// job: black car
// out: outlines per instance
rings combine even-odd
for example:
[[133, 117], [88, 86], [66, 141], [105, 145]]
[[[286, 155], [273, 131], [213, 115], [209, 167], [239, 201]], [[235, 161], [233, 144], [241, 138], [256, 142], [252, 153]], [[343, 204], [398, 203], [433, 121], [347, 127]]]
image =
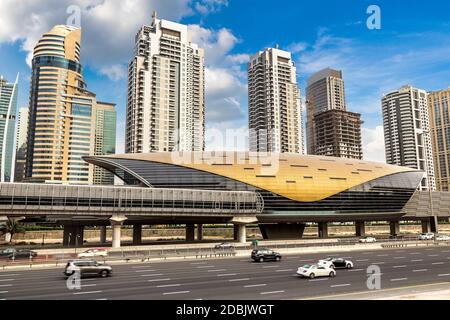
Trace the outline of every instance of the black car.
[[282, 258], [281, 254], [280, 254], [269, 249], [256, 249], [252, 251], [252, 253], [251, 258], [256, 262], [275, 261], [280, 261]]
[[37, 255], [37, 253], [33, 251], [27, 250], [16, 250], [16, 251], [12, 253], [7, 257], [11, 260], [28, 259], [30, 259], [35, 258]]
[[349, 260], [347, 260], [343, 258], [326, 258], [328, 259], [321, 260], [319, 261], [319, 265], [325, 265], [329, 266], [334, 269], [352, 269], [354, 266], [353, 262]]
[[14, 249], [15, 248], [8, 248], [6, 249], [0, 250], [0, 257], [7, 258], [18, 250]]

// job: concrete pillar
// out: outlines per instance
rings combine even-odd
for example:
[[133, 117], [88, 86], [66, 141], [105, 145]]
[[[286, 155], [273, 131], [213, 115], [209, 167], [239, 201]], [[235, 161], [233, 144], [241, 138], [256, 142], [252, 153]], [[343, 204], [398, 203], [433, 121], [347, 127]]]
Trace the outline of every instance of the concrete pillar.
[[199, 241], [203, 241], [203, 226], [202, 224], [198, 224], [197, 227], [197, 240]]
[[431, 231], [431, 224], [429, 220], [423, 220], [422, 223], [422, 233], [430, 233]]
[[356, 236], [359, 237], [364, 237], [365, 235], [365, 222], [363, 221], [357, 221], [356, 223], [355, 221]]
[[66, 246], [73, 247], [77, 246], [78, 247], [83, 246], [84, 238], [84, 227], [82, 226], [64, 225], [63, 238], [63, 245]]
[[390, 221], [390, 235], [392, 236], [396, 236], [400, 235], [400, 222], [398, 221]]
[[105, 244], [107, 241], [107, 230], [106, 226], [100, 226], [100, 242], [101, 244]]
[[239, 224], [241, 225], [237, 225], [238, 229], [238, 239], [239, 243], [245, 244], [247, 242], [246, 233], [246, 225], [244, 224]]
[[120, 248], [121, 246], [121, 229], [124, 222], [124, 221], [128, 219], [124, 216], [114, 216], [110, 219], [112, 227], [112, 247], [115, 248]]
[[234, 225], [234, 241], [238, 241], [239, 237], [239, 229], [238, 225]]
[[142, 243], [142, 225], [133, 225], [133, 245], [141, 245]]
[[326, 222], [320, 222], [318, 225], [318, 234], [319, 238], [328, 238], [328, 223]]
[[186, 227], [186, 242], [194, 242], [195, 240], [195, 225], [193, 224], [187, 224]]
[[430, 226], [431, 232], [435, 233], [439, 233], [439, 222], [437, 216], [434, 216], [430, 218]]

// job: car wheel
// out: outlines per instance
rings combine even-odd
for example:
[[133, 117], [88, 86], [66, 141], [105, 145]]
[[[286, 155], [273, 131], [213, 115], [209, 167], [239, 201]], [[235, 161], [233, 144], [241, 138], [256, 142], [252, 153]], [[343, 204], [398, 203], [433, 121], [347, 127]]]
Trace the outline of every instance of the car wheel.
[[330, 272], [329, 276], [332, 278], [334, 278], [336, 274], [334, 273], [336, 272]]
[[264, 262], [264, 258], [262, 256], [259, 260], [260, 263], [263, 263]]
[[352, 265], [351, 264], [347, 264], [347, 269], [352, 269]]
[[100, 274], [101, 277], [104, 278], [108, 277], [109, 276], [109, 272], [106, 270], [102, 270]]
[[281, 261], [281, 257], [276, 257], [276, 261], [278, 262]]
[[313, 273], [311, 273], [309, 277], [310, 279], [314, 279], [315, 278], [315, 274]]

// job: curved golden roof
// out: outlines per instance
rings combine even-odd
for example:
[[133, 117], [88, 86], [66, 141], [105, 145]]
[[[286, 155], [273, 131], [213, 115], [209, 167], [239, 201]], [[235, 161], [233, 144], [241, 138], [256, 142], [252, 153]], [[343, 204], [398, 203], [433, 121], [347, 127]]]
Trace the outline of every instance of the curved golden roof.
[[208, 153], [185, 152], [179, 153], [124, 154], [126, 155], [103, 156], [99, 158], [124, 159], [153, 162], [164, 164], [170, 164], [211, 173], [229, 178], [276, 194], [295, 201], [304, 202], [314, 202], [322, 200], [367, 182], [389, 175], [405, 172], [419, 172], [414, 169], [364, 161], [317, 156], [307, 156], [292, 154], [274, 154], [270, 157], [265, 157], [261, 154], [242, 152], [222, 152]]

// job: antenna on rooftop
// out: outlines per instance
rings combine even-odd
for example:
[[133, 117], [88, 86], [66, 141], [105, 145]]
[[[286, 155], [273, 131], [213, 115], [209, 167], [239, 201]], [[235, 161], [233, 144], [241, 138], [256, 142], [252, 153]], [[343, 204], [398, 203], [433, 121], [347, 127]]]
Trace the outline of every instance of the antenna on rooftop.
[[157, 12], [155, 9], [152, 13], [152, 25], [156, 25], [157, 16]]

